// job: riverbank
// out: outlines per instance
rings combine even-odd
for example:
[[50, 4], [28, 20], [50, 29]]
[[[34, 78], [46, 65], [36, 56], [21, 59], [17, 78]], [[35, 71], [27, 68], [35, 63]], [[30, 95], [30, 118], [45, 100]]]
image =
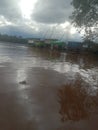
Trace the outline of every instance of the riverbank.
[[64, 42], [55, 42], [51, 43], [53, 42], [47, 44], [41, 41], [41, 42], [29, 44], [27, 45], [31, 47], [43, 49], [44, 47], [44, 49], [55, 50], [62, 52], [69, 52], [67, 53], [71, 52], [74, 53], [72, 52], [79, 53], [85, 53], [83, 54], [87, 53], [98, 54], [98, 44], [96, 43], [89, 43], [91, 44], [87, 43], [74, 42], [70, 42], [67, 44]]

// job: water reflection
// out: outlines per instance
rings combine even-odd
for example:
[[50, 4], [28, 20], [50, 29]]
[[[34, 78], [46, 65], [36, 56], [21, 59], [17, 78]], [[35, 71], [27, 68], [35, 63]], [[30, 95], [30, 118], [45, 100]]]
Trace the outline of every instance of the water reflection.
[[[68, 54], [64, 52], [65, 53], [61, 53], [57, 51], [53, 51], [42, 49], [42, 50], [35, 48], [29, 48], [22, 46], [5, 44], [1, 44], [0, 47], [0, 63], [9, 62], [13, 63], [14, 64], [14, 68], [22, 71], [26, 70], [26, 72], [29, 68], [36, 67], [42, 67], [42, 68], [54, 70], [60, 73], [64, 73], [65, 75], [71, 79], [74, 79], [76, 74], [79, 73], [81, 76], [83, 80], [84, 80], [92, 86], [95, 87], [98, 85], [98, 58], [96, 55], [86, 54], [88, 55], [82, 54], [72, 54], [68, 53]], [[22, 66], [24, 66], [25, 69], [22, 69]], [[20, 73], [22, 72], [18, 72], [16, 73]], [[22, 76], [21, 76], [22, 78], [24, 77]], [[12, 47], [9, 47], [10, 46]]]
[[37, 48], [29, 48], [29, 49], [31, 53], [31, 55], [38, 57], [40, 57], [41, 59], [53, 61], [65, 62], [63, 61], [68, 62], [72, 64], [79, 64], [77, 65], [81, 66], [81, 68], [85, 69], [89, 68], [96, 67], [98, 66], [98, 57], [96, 55], [90, 54], [84, 54], [70, 53], [65, 53], [67, 52], [62, 53], [57, 51], [52, 51], [44, 49], [41, 50]]
[[66, 56], [66, 60], [71, 63], [73, 64], [77, 64], [83, 69], [88, 69], [89, 67], [89, 69], [93, 67], [97, 67], [98, 65], [98, 57], [96, 55], [90, 54], [71, 54], [69, 52]]
[[[11, 46], [3, 43], [0, 47], [0, 67], [5, 66], [0, 70], [0, 82], [1, 86], [0, 90], [4, 89], [2, 90], [5, 92], [1, 95], [4, 95], [4, 102], [6, 105], [6, 94], [11, 95], [11, 98], [7, 101], [9, 105], [4, 107], [11, 109], [10, 114], [8, 110], [9, 115], [12, 113], [13, 109], [13, 102], [15, 103], [15, 108], [19, 107], [19, 110], [14, 112], [12, 116], [16, 123], [16, 118], [14, 117], [15, 113], [19, 115], [19, 121], [23, 119], [23, 128], [18, 127], [21, 130], [26, 126], [26, 123], [30, 122], [33, 128], [33, 122], [37, 125], [39, 130], [66, 130], [95, 130], [94, 126], [95, 122], [98, 122], [98, 82], [98, 57], [94, 55], [74, 54], [65, 53], [67, 52], [62, 53], [55, 51], [44, 50], [44, 49], [40, 50], [40, 49], [24, 47], [16, 45], [15, 44]], [[75, 121], [72, 125], [68, 120]], [[6, 119], [6, 115], [4, 118], [7, 120], [9, 119], [9, 116]], [[1, 108], [3, 103], [1, 100]], [[90, 121], [91, 114], [93, 116]], [[4, 114], [7, 110], [5, 108]], [[59, 120], [60, 118], [64, 123]], [[26, 80], [26, 83], [22, 82]], [[66, 84], [63, 87], [62, 84]], [[21, 126], [21, 123], [17, 125]], [[90, 128], [92, 124], [93, 128]], [[58, 97], [58, 102], [56, 101]], [[11, 64], [4, 63], [6, 62]], [[15, 98], [14, 101], [13, 97]], [[58, 96], [57, 92], [58, 90]], [[2, 109], [1, 112], [2, 114]], [[22, 112], [22, 117], [21, 115]]]
[[85, 83], [84, 82], [80, 77], [78, 78], [72, 83], [67, 84], [63, 86], [60, 89], [59, 87], [58, 93], [59, 101], [58, 99], [60, 106], [60, 110], [59, 112], [61, 116], [61, 121], [63, 122], [67, 120], [77, 121], [82, 120], [88, 119], [92, 113], [96, 112], [95, 111], [98, 107], [98, 93], [97, 91], [96, 95], [91, 95], [90, 91], [89, 90], [89, 85]]

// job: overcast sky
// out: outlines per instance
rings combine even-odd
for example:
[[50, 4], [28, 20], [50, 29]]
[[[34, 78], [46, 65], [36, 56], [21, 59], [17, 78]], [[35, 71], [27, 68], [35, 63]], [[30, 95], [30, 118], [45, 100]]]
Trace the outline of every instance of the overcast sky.
[[50, 38], [69, 39], [79, 40], [80, 38], [79, 34], [77, 33], [75, 28], [71, 25], [71, 20], [70, 22], [69, 16], [72, 14], [73, 8], [70, 3], [71, 3], [71, 0], [0, 0], [0, 33], [14, 35], [19, 35], [27, 37], [35, 37]]

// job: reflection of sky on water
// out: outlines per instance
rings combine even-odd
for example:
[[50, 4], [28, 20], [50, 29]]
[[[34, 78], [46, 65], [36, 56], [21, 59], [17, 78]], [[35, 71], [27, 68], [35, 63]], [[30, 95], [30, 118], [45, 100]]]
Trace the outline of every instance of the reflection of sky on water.
[[79, 73], [84, 80], [90, 84], [96, 86], [98, 83], [98, 69], [97, 68], [87, 69], [88, 70], [81, 69], [80, 70], [79, 65], [73, 65], [69, 63], [64, 62], [66, 63], [63, 65], [63, 68], [61, 63], [60, 63], [56, 65], [54, 65], [53, 69], [54, 69], [59, 72], [62, 73], [68, 74], [68, 75], [72, 77], [75, 76], [76, 73]]
[[[17, 71], [17, 81], [25, 80], [26, 78], [26, 74], [28, 70], [29, 69], [33, 67], [43, 67], [45, 69], [52, 69], [60, 73], [62, 73], [66, 75], [67, 77], [71, 78], [75, 78], [75, 76], [78, 72], [81, 76], [83, 80], [84, 79], [87, 82], [92, 86], [97, 86], [98, 84], [98, 68], [95, 66], [94, 66], [90, 68], [84, 68], [85, 62], [87, 62], [87, 60], [84, 61], [84, 58], [78, 57], [76, 58], [75, 56], [73, 57], [74, 54], [70, 56], [71, 55], [67, 56], [69, 54], [63, 53], [61, 53], [60, 57], [56, 57], [56, 59], [55, 60], [51, 60], [53, 56], [52, 55], [50, 51], [50, 53], [47, 57], [51, 56], [51, 58], [45, 59], [42, 54], [42, 57], [39, 51], [33, 53], [33, 50], [32, 53], [29, 51], [27, 47], [22, 46], [12, 45], [12, 43], [9, 47], [9, 44], [5, 46], [2, 43], [0, 46], [0, 63], [9, 62], [13, 63], [15, 68]], [[89, 62], [87, 66], [90, 66]], [[74, 62], [71, 61], [73, 60]]]
[[[98, 84], [98, 67], [95, 66], [92, 60], [92, 63], [88, 62], [81, 57], [73, 57], [74, 54], [70, 56], [69, 54], [63, 53], [59, 56], [57, 53], [57, 57], [55, 53], [52, 56], [52, 53], [47, 54], [47, 53], [43, 54], [43, 51], [39, 50], [34, 52], [32, 49], [32, 53], [28, 48], [28, 47], [17, 46], [12, 45], [10, 49], [10, 46], [3, 45], [0, 49], [0, 63], [2, 67], [4, 62], [5, 63], [11, 63], [10, 66], [12, 66], [14, 70], [16, 80], [15, 85], [17, 81], [17, 92], [16, 94], [18, 99], [17, 101], [23, 109], [27, 119], [32, 121], [34, 117], [35, 122], [37, 122], [37, 126], [41, 128], [38, 129], [42, 130], [44, 129], [46, 130], [47, 128], [50, 130], [53, 123], [53, 127], [58, 125], [59, 126], [60, 121], [59, 123], [58, 107], [57, 100], [54, 93], [56, 92], [54, 88], [56, 87], [46, 87], [47, 82], [51, 82], [49, 85], [51, 86], [52, 83], [61, 81], [61, 82], [65, 79], [61, 80], [57, 80], [60, 78], [56, 74], [63, 77], [65, 74], [64, 78], [68, 79], [69, 81], [73, 81], [77, 78], [77, 74], [78, 75], [85, 81], [90, 84], [90, 87], [87, 87], [87, 99], [89, 94], [92, 94], [92, 96], [95, 96], [97, 92], [96, 91]], [[31, 70], [34, 71], [33, 74], [29, 75], [28, 71], [30, 72]], [[22, 84], [19, 82], [24, 81], [28, 82], [26, 84]], [[28, 77], [31, 78], [32, 81], [29, 81]], [[37, 77], [38, 79], [40, 81], [37, 81]], [[6, 64], [3, 65], [6, 67]], [[62, 89], [62, 86], [59, 87]], [[56, 70], [52, 72], [52, 70]], [[36, 77], [36, 81], [34, 81], [35, 79]], [[69, 103], [69, 105], [71, 104], [73, 103]], [[77, 103], [80, 103], [80, 99], [79, 102]], [[50, 75], [54, 74], [53, 75], [53, 76]], [[63, 95], [62, 92], [61, 95]], [[85, 66], [86, 63], [86, 68]], [[38, 82], [40, 83], [35, 83]], [[41, 85], [39, 84], [42, 83]], [[64, 95], [65, 97], [65, 92]], [[68, 97], [70, 96], [69, 94]]]
[[0, 55], [0, 63], [7, 62], [11, 62], [11, 58], [8, 56], [4, 56]]
[[[40, 58], [35, 57], [31, 58], [33, 57], [27, 57], [29, 58], [25, 58], [20, 61], [16, 62], [18, 61], [14, 61], [15, 66], [19, 68], [20, 68], [22, 69], [17, 70], [20, 71], [17, 73], [21, 73], [21, 75], [20, 77], [18, 75], [17, 78], [18, 76], [20, 81], [20, 78], [21, 77], [24, 81], [24, 76], [26, 77], [24, 72], [28, 70], [27, 69], [34, 67], [42, 67], [46, 69], [52, 69], [59, 72], [60, 73], [64, 73], [65, 75], [70, 77], [71, 78], [75, 78], [74, 76], [78, 73], [80, 74], [83, 79], [91, 85], [96, 86], [97, 86], [98, 82], [98, 68], [85, 69], [79, 68], [81, 67], [77, 64], [73, 64], [68, 62], [62, 62], [56, 61], [58, 62], [53, 62], [46, 60], [44, 60]], [[21, 68], [22, 67], [20, 66], [24, 66], [24, 67]]]

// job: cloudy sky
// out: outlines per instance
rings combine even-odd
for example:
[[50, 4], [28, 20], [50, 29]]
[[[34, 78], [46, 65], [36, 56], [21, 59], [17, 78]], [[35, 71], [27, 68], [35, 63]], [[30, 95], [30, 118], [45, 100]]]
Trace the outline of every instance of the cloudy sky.
[[80, 40], [80, 37], [76, 30], [71, 24], [69, 17], [71, 14], [73, 10], [73, 8], [70, 3], [71, 3], [71, 0], [0, 0], [0, 33], [4, 34], [15, 35], [20, 35], [26, 37], [33, 37], [50, 38], [67, 39], [71, 39]]

